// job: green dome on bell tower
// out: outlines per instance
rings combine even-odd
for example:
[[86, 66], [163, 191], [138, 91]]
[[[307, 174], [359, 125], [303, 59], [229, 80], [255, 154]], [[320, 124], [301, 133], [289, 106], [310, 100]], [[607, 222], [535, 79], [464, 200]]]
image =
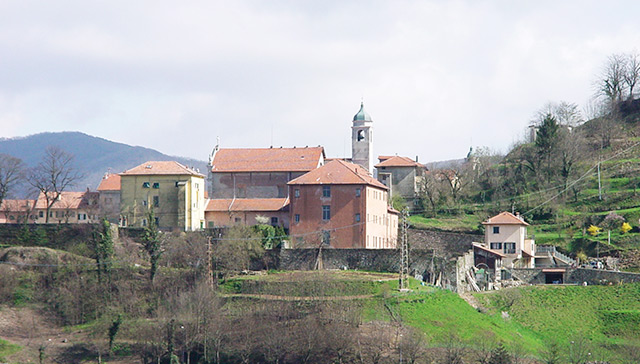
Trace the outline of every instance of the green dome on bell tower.
[[363, 102], [361, 102], [361, 105], [360, 109], [357, 114], [356, 113], [352, 121], [372, 121], [371, 117], [370, 116], [364, 109]]

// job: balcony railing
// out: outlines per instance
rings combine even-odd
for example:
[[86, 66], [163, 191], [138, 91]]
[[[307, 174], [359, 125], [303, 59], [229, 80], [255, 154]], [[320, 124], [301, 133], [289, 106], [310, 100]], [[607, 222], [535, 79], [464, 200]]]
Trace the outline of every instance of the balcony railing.
[[541, 255], [549, 253], [549, 254], [553, 255], [557, 251], [555, 246], [537, 246], [536, 249], [536, 255]]

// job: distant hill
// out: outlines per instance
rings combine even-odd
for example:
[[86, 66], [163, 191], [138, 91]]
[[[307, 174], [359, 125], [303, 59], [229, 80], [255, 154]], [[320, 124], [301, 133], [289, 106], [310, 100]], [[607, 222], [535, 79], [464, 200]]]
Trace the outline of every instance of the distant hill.
[[[206, 175], [207, 162], [198, 160], [167, 155], [152, 149], [114, 142], [101, 138], [92, 136], [79, 132], [61, 132], [51, 133], [47, 132], [24, 137], [10, 138], [0, 138], [0, 153], [8, 154], [22, 159], [28, 167], [34, 167], [41, 161], [45, 150], [48, 146], [57, 146], [74, 155], [74, 166], [83, 174], [84, 178], [76, 183], [73, 190], [82, 190], [88, 188], [95, 190], [106, 172], [119, 173], [150, 160], [160, 161], [169, 160], [174, 160], [186, 165], [200, 170], [200, 172]], [[29, 186], [25, 184], [15, 188], [10, 195], [17, 198], [28, 196]]]

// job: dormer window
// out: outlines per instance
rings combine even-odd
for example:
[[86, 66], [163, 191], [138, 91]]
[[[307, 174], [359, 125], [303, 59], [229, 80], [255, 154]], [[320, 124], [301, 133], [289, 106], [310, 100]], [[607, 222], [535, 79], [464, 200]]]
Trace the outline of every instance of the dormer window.
[[143, 188], [150, 188], [150, 183], [148, 182], [143, 182], [142, 187]]

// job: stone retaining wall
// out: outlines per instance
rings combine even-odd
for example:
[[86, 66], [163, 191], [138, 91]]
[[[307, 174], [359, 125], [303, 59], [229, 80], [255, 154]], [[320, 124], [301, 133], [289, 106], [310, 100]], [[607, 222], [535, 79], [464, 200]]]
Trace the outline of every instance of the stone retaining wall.
[[[640, 282], [640, 274], [636, 273], [620, 272], [593, 269], [579, 268], [567, 268], [564, 277], [564, 284], [582, 284], [585, 282], [589, 285], [593, 285], [612, 284], [623, 283]], [[528, 269], [521, 268], [519, 269], [511, 269], [512, 275], [519, 280], [531, 284], [545, 284], [545, 275], [540, 268]]]
[[[321, 265], [323, 269], [343, 269], [385, 272], [399, 272], [400, 266], [400, 251], [385, 249], [378, 250], [366, 249], [323, 249], [321, 253]], [[435, 256], [433, 250], [412, 250], [409, 256], [409, 275], [422, 275], [428, 281], [434, 281], [440, 276], [443, 287], [455, 290], [456, 280], [455, 262]], [[251, 269], [258, 270], [266, 269], [287, 270], [315, 270], [318, 262], [318, 249], [282, 249], [280, 250], [267, 250], [263, 258], [252, 262]]]

